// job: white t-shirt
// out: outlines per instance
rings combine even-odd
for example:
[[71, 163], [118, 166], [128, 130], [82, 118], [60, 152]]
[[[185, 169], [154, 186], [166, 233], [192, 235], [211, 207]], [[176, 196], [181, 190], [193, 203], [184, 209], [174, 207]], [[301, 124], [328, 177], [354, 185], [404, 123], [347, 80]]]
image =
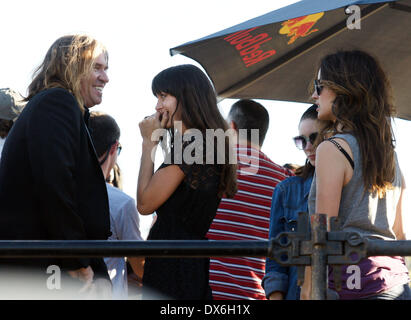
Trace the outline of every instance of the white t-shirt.
[[[140, 229], [140, 221], [139, 214], [137, 210], [135, 200], [131, 197], [119, 189], [114, 187], [107, 183], [107, 189], [109, 201], [110, 217], [111, 230], [112, 234], [108, 240], [142, 240]], [[126, 262], [125, 258], [112, 257], [108, 257], [104, 258], [113, 286], [112, 299], [128, 299], [128, 287]]]

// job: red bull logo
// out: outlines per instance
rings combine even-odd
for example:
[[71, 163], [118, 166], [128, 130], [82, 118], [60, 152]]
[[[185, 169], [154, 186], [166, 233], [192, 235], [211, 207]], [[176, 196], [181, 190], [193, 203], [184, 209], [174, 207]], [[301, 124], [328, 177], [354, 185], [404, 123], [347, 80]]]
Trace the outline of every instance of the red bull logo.
[[229, 35], [223, 39], [236, 48], [242, 59], [246, 67], [249, 67], [270, 57], [276, 53], [276, 50], [271, 50], [265, 51], [260, 47], [265, 43], [273, 39], [266, 33], [261, 33], [253, 36], [250, 32], [258, 28], [258, 27], [249, 29], [245, 30]]
[[295, 42], [299, 38], [305, 37], [313, 33], [318, 31], [318, 29], [312, 29], [319, 19], [321, 19], [325, 12], [320, 12], [322, 13], [318, 13], [300, 17], [288, 20], [282, 23], [282, 27], [279, 31], [280, 34], [286, 34], [290, 39], [287, 44], [291, 44]]

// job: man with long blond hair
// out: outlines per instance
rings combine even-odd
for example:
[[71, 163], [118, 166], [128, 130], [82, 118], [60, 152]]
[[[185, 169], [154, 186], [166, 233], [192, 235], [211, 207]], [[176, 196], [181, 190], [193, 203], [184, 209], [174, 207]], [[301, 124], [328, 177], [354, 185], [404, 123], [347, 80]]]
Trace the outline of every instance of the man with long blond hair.
[[[88, 130], [89, 108], [102, 102], [102, 91], [109, 80], [107, 75], [108, 61], [107, 51], [97, 40], [85, 35], [69, 35], [57, 39], [49, 49], [42, 63], [35, 72], [28, 90], [27, 105], [17, 121], [4, 146], [2, 162], [0, 168], [0, 240], [106, 240], [110, 234], [110, 226], [108, 201], [105, 183]], [[28, 275], [28, 271], [40, 277], [39, 287], [47, 288], [43, 293], [54, 295], [73, 285], [82, 292], [91, 292], [102, 283], [107, 284], [109, 280], [106, 267], [102, 258], [70, 258], [62, 259], [49, 257], [38, 259], [8, 259], [0, 261], [0, 271], [24, 271], [18, 274]], [[50, 270], [58, 270], [62, 280], [54, 279], [50, 282]], [[38, 295], [31, 297], [38, 299]]]

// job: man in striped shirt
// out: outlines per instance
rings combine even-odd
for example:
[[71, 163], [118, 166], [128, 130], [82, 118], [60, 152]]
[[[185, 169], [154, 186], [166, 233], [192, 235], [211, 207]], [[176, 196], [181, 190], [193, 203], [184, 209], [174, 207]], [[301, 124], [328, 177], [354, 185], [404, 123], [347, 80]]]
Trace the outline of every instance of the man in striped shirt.
[[[230, 127], [236, 131], [238, 140], [236, 147], [238, 163], [237, 175], [238, 191], [233, 199], [222, 199], [214, 219], [207, 234], [208, 240], [268, 240], [271, 201], [274, 188], [278, 183], [293, 174], [288, 170], [276, 164], [267, 157], [260, 149], [263, 143], [269, 124], [269, 115], [266, 109], [260, 104], [251, 100], [239, 100], [232, 106], [228, 116]], [[244, 299], [266, 299], [261, 283], [265, 270], [265, 257], [210, 257], [210, 266], [209, 283], [212, 290], [213, 299], [227, 299], [231, 300]]]

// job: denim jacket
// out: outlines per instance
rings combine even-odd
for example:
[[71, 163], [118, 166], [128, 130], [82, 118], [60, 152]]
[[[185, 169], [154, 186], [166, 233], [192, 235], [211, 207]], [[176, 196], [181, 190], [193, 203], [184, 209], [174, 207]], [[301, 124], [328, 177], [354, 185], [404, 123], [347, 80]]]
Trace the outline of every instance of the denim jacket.
[[[294, 176], [283, 181], [275, 187], [272, 199], [270, 218], [269, 238], [275, 238], [279, 233], [296, 231], [297, 220], [299, 212], [308, 212], [308, 197], [312, 180], [312, 176], [305, 180], [298, 176]], [[273, 260], [267, 258], [266, 263], [266, 273], [262, 281], [262, 285], [268, 298], [271, 293], [275, 291], [280, 291], [284, 293], [284, 299], [289, 300], [299, 300], [300, 293], [300, 289], [297, 285], [297, 266], [285, 267], [280, 265]]]

